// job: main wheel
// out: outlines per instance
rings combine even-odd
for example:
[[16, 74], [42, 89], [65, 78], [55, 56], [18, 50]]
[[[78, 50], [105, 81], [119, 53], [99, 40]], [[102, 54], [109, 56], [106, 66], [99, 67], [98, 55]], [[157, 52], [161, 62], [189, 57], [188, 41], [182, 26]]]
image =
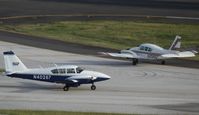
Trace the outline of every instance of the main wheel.
[[163, 65], [165, 65], [165, 60], [164, 60], [160, 63]]
[[136, 59], [136, 64], [138, 64], [138, 59]]
[[91, 90], [95, 90], [96, 88], [95, 84], [94, 86], [93, 84], [91, 87]]
[[69, 90], [69, 86], [64, 86], [63, 89], [64, 91], [68, 91]]
[[138, 63], [138, 59], [132, 59], [132, 65], [136, 65]]
[[134, 60], [132, 63], [132, 65], [136, 65], [137, 64]]

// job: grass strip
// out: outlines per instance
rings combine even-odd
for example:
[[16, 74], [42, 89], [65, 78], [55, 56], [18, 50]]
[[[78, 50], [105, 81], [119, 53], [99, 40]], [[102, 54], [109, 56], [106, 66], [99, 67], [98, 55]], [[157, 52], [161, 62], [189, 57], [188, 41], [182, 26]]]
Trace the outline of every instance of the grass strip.
[[[123, 49], [136, 46], [142, 43], [153, 43], [165, 48], [169, 48], [176, 35], [180, 35], [182, 38], [182, 48], [187, 49], [199, 49], [199, 24], [192, 25], [194, 24], [189, 24], [159, 23], [149, 22], [139, 21], [141, 22], [133, 21], [107, 21], [99, 20], [97, 21], [62, 21], [50, 23], [25, 24], [8, 25], [4, 24], [0, 24], [0, 29], [15, 32], [36, 36], [42, 37], [46, 37], [52, 39], [60, 40], [64, 42], [69, 42], [88, 45], [95, 46], [117, 49]], [[199, 60], [199, 56], [197, 56], [194, 60]]]
[[29, 110], [0, 110], [0, 115], [139, 115], [137, 114], [125, 114], [109, 113], [103, 113], [87, 112], [75, 112], [59, 111], [45, 111]]

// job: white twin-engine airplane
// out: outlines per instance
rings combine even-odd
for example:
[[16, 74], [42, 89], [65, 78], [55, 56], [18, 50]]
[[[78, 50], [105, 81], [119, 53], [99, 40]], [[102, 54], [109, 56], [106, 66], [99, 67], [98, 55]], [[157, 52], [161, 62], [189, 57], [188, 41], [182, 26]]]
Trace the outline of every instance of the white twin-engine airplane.
[[177, 35], [169, 49], [165, 49], [161, 47], [154, 44], [146, 43], [142, 44], [137, 47], [130, 48], [128, 49], [122, 50], [118, 53], [100, 52], [99, 53], [106, 56], [109, 56], [123, 58], [131, 59], [132, 60], [132, 64], [135, 65], [137, 64], [139, 59], [157, 60], [160, 60], [161, 62], [161, 64], [165, 64], [165, 59], [175, 58], [190, 57], [194, 57], [197, 52], [195, 51], [182, 51], [182, 52], [174, 50], [175, 49], [180, 48], [181, 44], [180, 39], [181, 41], [181, 37]]
[[85, 70], [77, 66], [72, 65], [60, 66], [53, 67], [49, 68], [44, 68], [28, 69], [14, 53], [15, 52], [9, 51], [3, 53], [4, 57], [6, 74], [7, 76], [12, 77], [26, 79], [42, 81], [47, 82], [58, 83], [65, 84], [65, 86], [63, 88], [64, 91], [68, 91], [70, 87], [77, 87], [81, 85], [82, 84], [92, 84], [91, 86], [91, 90], [95, 90], [96, 88], [97, 87], [93, 84], [96, 82], [107, 80], [111, 78], [110, 76], [98, 72]]

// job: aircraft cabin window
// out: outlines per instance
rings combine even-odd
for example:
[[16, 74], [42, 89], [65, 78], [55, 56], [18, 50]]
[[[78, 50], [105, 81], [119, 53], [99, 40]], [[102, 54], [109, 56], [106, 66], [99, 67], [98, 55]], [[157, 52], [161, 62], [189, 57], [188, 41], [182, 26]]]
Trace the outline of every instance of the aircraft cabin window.
[[148, 51], [148, 47], [145, 47], [145, 51]]
[[147, 50], [150, 52], [153, 50], [150, 48]]
[[141, 45], [140, 50], [144, 50], [144, 46], [142, 46]]
[[54, 69], [50, 71], [53, 73], [54, 74], [58, 74], [58, 69]]
[[67, 71], [63, 68], [64, 69], [54, 69], [50, 71], [54, 74], [65, 74], [66, 72]]
[[73, 68], [69, 68], [68, 70], [67, 68], [67, 73], [75, 73], [75, 69]]
[[78, 73], [80, 73], [84, 70], [82, 68], [78, 67], [77, 66], [76, 71]]
[[58, 72], [61, 74], [65, 74], [66, 72], [66, 70], [64, 69], [58, 69]]

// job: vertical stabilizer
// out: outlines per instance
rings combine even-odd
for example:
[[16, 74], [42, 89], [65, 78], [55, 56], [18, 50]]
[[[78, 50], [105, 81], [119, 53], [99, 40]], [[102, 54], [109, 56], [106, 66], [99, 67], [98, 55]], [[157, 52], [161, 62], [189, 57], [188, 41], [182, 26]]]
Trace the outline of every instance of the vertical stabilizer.
[[5, 65], [5, 69], [7, 74], [10, 73], [18, 72], [27, 70], [27, 68], [21, 61], [14, 53], [13, 51], [6, 51], [8, 52], [3, 52]]
[[181, 47], [181, 37], [177, 35], [174, 40], [172, 44], [169, 49], [169, 50], [173, 50]]

